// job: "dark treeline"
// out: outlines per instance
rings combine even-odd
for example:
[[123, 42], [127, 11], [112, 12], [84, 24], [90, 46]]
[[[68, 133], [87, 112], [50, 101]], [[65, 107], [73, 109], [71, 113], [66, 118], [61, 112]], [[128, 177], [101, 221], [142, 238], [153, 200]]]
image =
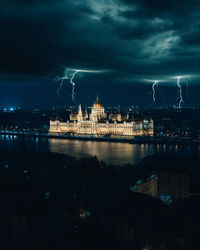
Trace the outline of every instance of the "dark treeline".
[[100, 249], [133, 249], [137, 250], [152, 249], [168, 249], [172, 250], [187, 249], [191, 250], [196, 248], [200, 223], [200, 199], [197, 192], [193, 195], [175, 202], [170, 206], [157, 199], [143, 193], [130, 191], [130, 186], [140, 178], [159, 169], [174, 169], [178, 165], [177, 171], [186, 171], [198, 177], [199, 159], [192, 159], [188, 157], [184, 159], [176, 156], [167, 156], [159, 155], [147, 158], [137, 166], [131, 166], [127, 165], [120, 168], [108, 166], [94, 157], [83, 159], [78, 159], [62, 154], [24, 151], [20, 153], [6, 150], [0, 150], [0, 232], [1, 238], [0, 245], [2, 249]]

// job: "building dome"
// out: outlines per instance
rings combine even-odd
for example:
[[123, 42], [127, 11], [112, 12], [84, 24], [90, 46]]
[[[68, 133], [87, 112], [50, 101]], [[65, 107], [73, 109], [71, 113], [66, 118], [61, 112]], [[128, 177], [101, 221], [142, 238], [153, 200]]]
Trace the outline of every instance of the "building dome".
[[98, 101], [95, 101], [92, 107], [94, 109], [100, 109], [104, 108], [102, 104]]
[[95, 109], [104, 109], [103, 105], [99, 102], [98, 93], [95, 101], [93, 104], [92, 108]]

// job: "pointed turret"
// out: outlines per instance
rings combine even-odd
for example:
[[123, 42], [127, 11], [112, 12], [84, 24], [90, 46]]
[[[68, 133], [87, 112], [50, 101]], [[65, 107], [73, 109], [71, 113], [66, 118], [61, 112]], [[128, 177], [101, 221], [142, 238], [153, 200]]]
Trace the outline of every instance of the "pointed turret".
[[96, 102], [99, 102], [99, 98], [98, 93], [97, 91]]
[[88, 114], [86, 106], [85, 109], [83, 116], [83, 119], [86, 120], [88, 119]]
[[78, 108], [77, 120], [80, 121], [84, 120], [83, 119], [82, 112], [81, 103]]
[[81, 104], [79, 104], [78, 110], [78, 114], [81, 114], [82, 116], [82, 111]]

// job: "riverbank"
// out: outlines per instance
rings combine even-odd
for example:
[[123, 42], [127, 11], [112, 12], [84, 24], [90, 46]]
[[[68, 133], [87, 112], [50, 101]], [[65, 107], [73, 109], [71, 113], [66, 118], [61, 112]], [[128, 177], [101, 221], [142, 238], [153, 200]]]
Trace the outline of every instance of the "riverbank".
[[0, 130], [0, 135], [18, 136], [21, 137], [47, 138], [62, 139], [74, 140], [91, 141], [115, 142], [129, 143], [134, 144], [168, 144], [177, 145], [175, 144], [185, 145], [200, 146], [200, 141], [189, 138], [166, 137], [162, 137], [142, 136], [136, 136], [133, 138], [113, 137], [108, 136], [104, 137], [96, 136], [90, 135], [92, 136], [84, 135], [53, 135], [46, 133], [40, 133], [21, 131], [16, 131]]

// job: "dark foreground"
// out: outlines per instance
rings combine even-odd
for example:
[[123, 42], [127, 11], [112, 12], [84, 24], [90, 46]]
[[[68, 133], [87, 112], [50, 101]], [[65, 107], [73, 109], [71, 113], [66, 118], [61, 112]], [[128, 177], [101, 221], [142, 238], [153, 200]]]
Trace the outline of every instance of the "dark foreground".
[[198, 249], [199, 245], [200, 212], [200, 188], [199, 184], [200, 176], [200, 158], [180, 157], [173, 155], [157, 155], [146, 158], [143, 162], [136, 166], [127, 165], [120, 168], [107, 167], [103, 162], [99, 162], [96, 157], [85, 159], [76, 159], [62, 154], [30, 152], [26, 151], [20, 153], [11, 151], [0, 150], [0, 232], [1, 238], [0, 245], [1, 249], [95, 249], [115, 249], [152, 250], [166, 249], [173, 250], [185, 249], [189, 250]]

